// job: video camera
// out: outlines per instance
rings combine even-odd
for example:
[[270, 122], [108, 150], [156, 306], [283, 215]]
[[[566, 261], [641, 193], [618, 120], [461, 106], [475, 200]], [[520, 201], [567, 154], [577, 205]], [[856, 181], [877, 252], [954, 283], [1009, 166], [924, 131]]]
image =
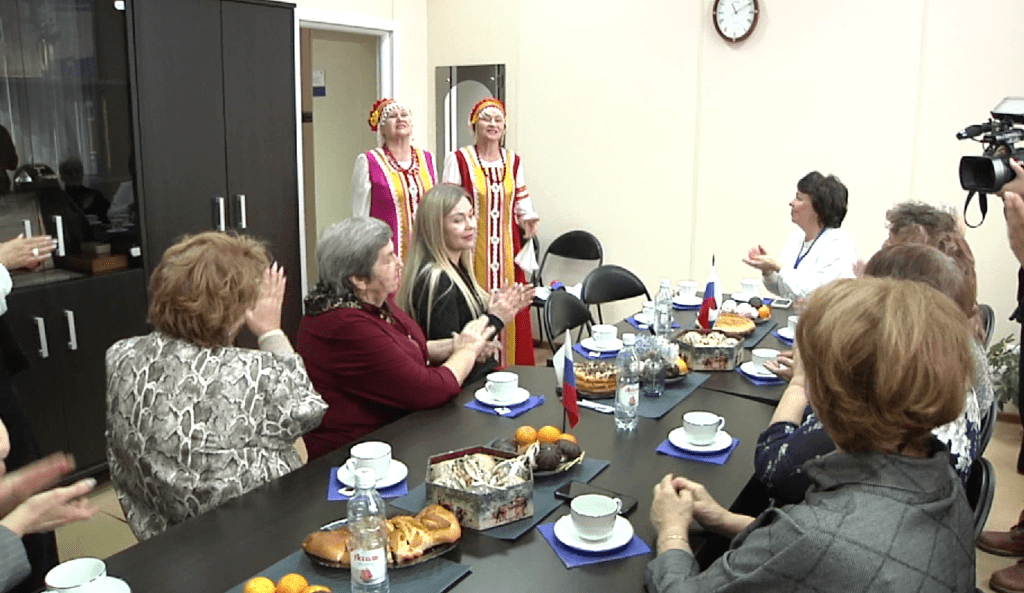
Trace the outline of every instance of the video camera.
[[956, 134], [958, 140], [972, 139], [980, 142], [983, 146], [982, 156], [965, 156], [960, 159], [959, 176], [962, 188], [971, 192], [977, 192], [982, 195], [996, 192], [1007, 182], [1014, 178], [1015, 174], [1009, 165], [1009, 158], [1013, 157], [1020, 161], [1024, 161], [1024, 148], [1016, 149], [1016, 144], [1024, 140], [1024, 128], [1016, 126], [1024, 123], [1024, 97], [1006, 97], [991, 112], [991, 117], [987, 122], [969, 126]]

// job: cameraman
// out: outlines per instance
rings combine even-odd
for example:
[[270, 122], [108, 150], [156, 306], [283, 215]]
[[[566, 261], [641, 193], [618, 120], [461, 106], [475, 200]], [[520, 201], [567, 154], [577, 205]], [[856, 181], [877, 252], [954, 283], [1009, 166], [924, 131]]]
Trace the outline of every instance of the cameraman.
[[[1024, 198], [1024, 167], [1014, 159], [1010, 159], [1010, 166], [1016, 174], [1015, 178], [1004, 184], [997, 194], [1003, 199], [1004, 213], [1011, 250], [1022, 267], [1018, 273], [1017, 308], [1010, 318], [1024, 324]], [[978, 547], [985, 551], [999, 555], [1024, 557], [1024, 511], [1022, 511], [1019, 522], [1007, 532], [986, 531], [978, 538]], [[1024, 592], [1024, 560], [1010, 567], [994, 572], [990, 580], [990, 587], [999, 591]], [[1024, 474], [1024, 443], [1023, 441], [1017, 463], [1017, 471]], [[1024, 366], [1024, 348], [1021, 348], [1021, 366]], [[1021, 420], [1024, 425], [1024, 411], [1021, 411]], [[1018, 383], [1018, 393], [1022, 392]]]

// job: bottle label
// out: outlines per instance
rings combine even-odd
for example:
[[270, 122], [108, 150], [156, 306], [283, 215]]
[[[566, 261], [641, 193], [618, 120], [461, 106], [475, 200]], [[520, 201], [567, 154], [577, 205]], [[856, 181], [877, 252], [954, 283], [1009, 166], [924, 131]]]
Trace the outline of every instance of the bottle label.
[[386, 577], [387, 560], [384, 547], [374, 549], [354, 551], [351, 552], [351, 572], [353, 579], [364, 585], [373, 585], [381, 583]]
[[639, 393], [639, 383], [633, 383], [631, 384], [625, 384], [620, 387], [617, 393], [617, 399], [620, 405], [632, 407], [637, 405]]

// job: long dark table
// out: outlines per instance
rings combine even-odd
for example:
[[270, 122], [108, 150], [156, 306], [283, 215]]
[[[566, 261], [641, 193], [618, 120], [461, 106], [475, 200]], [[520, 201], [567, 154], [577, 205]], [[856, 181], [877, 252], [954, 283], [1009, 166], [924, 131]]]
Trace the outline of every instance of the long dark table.
[[[292, 473], [107, 559], [108, 573], [125, 579], [135, 591], [155, 592], [202, 591], [217, 593], [228, 589], [297, 550], [306, 534], [345, 515], [345, 503], [326, 501], [329, 469], [344, 462], [348, 455], [348, 445]], [[581, 408], [579, 425], [570, 432], [576, 435], [589, 458], [609, 460], [611, 465], [590, 483], [636, 497], [640, 505], [629, 517], [638, 535], [653, 546], [656, 533], [649, 521], [652, 486], [669, 471], [701, 482], [726, 506], [737, 497], [753, 471], [753, 451], [757, 435], [767, 426], [773, 407], [721, 392], [700, 388], [659, 420], [640, 418], [636, 432], [616, 432], [612, 416]], [[455, 590], [499, 592], [546, 591], [642, 591], [642, 572], [652, 554], [567, 570], [536, 528], [514, 541], [502, 541], [469, 530], [448, 558], [471, 566], [472, 572], [455, 586]], [[410, 414], [361, 440], [384, 440], [392, 445], [394, 458], [408, 464], [410, 490], [424, 481], [428, 456], [486, 442], [497, 436], [510, 436], [520, 424], [561, 426], [562, 406], [555, 394], [556, 382], [552, 368], [514, 367], [524, 388], [547, 397], [546, 403], [513, 420], [463, 408], [480, 384], [467, 386], [455, 400], [439, 408]], [[723, 466], [683, 460], [655, 453], [655, 448], [680, 421], [684, 411], [710, 410], [726, 417], [726, 429], [742, 442]], [[542, 522], [548, 523], [569, 512], [564, 503]]]
[[[735, 371], [723, 371], [721, 372], [709, 372], [710, 378], [703, 384], [702, 388], [736, 395], [771, 405], [778, 404], [786, 385], [757, 386], [753, 384]], [[673, 310], [673, 318], [680, 326], [679, 332], [695, 327], [697, 311], [681, 310]], [[782, 351], [791, 349], [791, 347], [774, 336], [772, 330], [763, 339], [758, 342], [757, 347], [772, 348]], [[771, 322], [776, 324], [775, 329], [787, 326], [790, 315], [796, 313], [792, 309], [772, 309]], [[624, 319], [616, 324], [620, 335], [625, 332], [640, 333], [638, 329], [634, 327]], [[744, 362], [751, 359], [750, 348], [744, 350]]]

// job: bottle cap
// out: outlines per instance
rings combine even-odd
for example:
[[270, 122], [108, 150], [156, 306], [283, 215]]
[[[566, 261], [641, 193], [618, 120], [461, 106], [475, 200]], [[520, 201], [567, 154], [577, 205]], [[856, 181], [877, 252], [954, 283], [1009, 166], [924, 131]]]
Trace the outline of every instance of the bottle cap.
[[663, 277], [660, 281], [660, 285], [663, 287], [670, 287], [671, 283], [670, 279], [664, 278]]
[[360, 468], [355, 470], [355, 487], [361, 489], [374, 488], [376, 484], [375, 471], [370, 468]]
[[635, 334], [631, 333], [624, 333], [621, 338], [624, 346], [631, 346], [635, 345], [636, 338]]

